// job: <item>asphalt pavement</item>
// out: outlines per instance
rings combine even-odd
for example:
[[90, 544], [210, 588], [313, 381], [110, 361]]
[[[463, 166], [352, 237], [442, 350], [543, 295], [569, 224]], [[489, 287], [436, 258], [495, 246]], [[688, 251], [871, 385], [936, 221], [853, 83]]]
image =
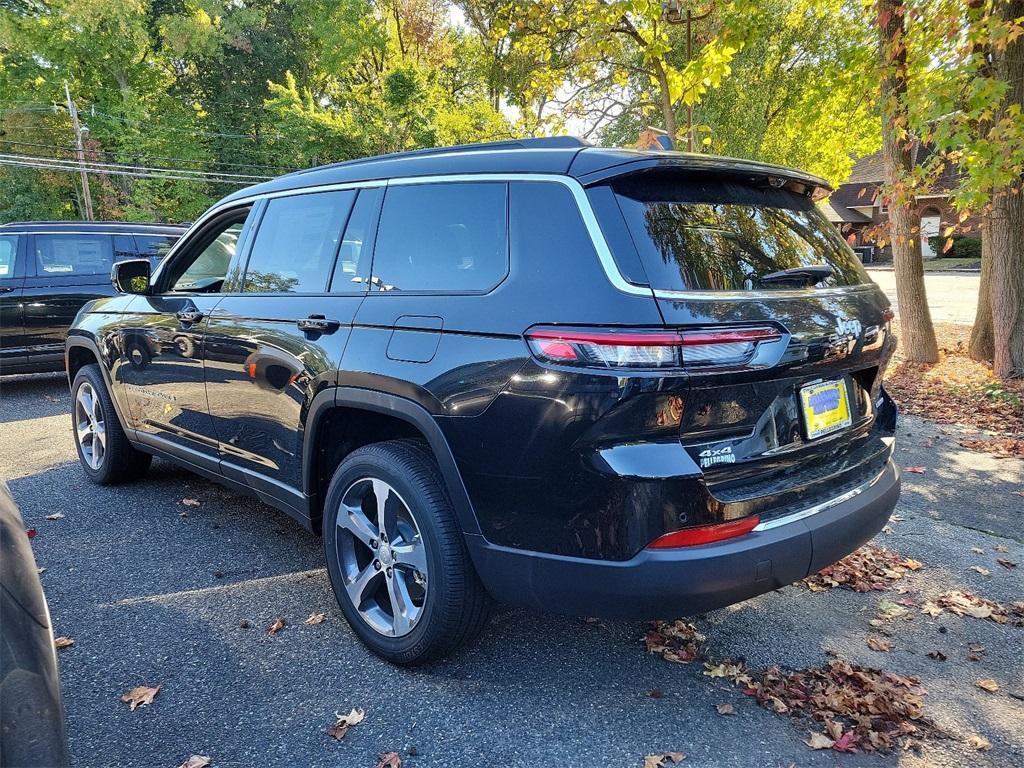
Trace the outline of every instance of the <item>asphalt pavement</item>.
[[[379, 752], [399, 751], [407, 768], [482, 766], [641, 766], [645, 754], [680, 750], [693, 766], [1024, 766], [1024, 629], [946, 613], [934, 619], [913, 610], [889, 629], [894, 650], [884, 654], [867, 648], [868, 622], [891, 593], [815, 592], [794, 585], [697, 619], [713, 658], [744, 658], [749, 665], [799, 668], [826, 663], [829, 651], [851, 661], [922, 678], [926, 711], [947, 735], [926, 741], [923, 751], [848, 755], [806, 748], [807, 723], [762, 709], [733, 686], [703, 675], [700, 664], [674, 665], [644, 651], [644, 623], [585, 621], [501, 607], [478, 644], [453, 658], [414, 671], [395, 668], [365, 652], [345, 623], [327, 583], [320, 541], [281, 513], [158, 460], [144, 481], [108, 489], [89, 484], [79, 470], [70, 432], [70, 400], [63, 377], [0, 379], [0, 475], [6, 478], [29, 526], [39, 531], [33, 543], [57, 634], [74, 638], [75, 645], [59, 654], [75, 766], [178, 766], [192, 754], [210, 755], [213, 768], [268, 766], [375, 766]], [[898, 462], [926, 468], [924, 474], [906, 474], [903, 496], [891, 526], [875, 542], [924, 563], [902, 582], [921, 598], [962, 588], [1004, 603], [1021, 599], [1024, 568], [1024, 460], [990, 458], [959, 447], [957, 430], [907, 418], [901, 426]], [[339, 743], [324, 734], [337, 712], [362, 708], [367, 716]], [[153, 704], [131, 712], [118, 696], [142, 684], [162, 687]], [[978, 752], [966, 740], [975, 733], [988, 738], [992, 749]], [[972, 642], [987, 648], [979, 662], [966, 658]], [[280, 615], [287, 626], [272, 637], [265, 630]], [[975, 686], [984, 677], [999, 682], [995, 694]], [[733, 703], [737, 716], [721, 716], [714, 707]], [[327, 614], [321, 624], [304, 625], [311, 612]], [[942, 663], [926, 656], [933, 649], [949, 657]], [[1021, 564], [1015, 570], [1000, 566], [997, 557]]]

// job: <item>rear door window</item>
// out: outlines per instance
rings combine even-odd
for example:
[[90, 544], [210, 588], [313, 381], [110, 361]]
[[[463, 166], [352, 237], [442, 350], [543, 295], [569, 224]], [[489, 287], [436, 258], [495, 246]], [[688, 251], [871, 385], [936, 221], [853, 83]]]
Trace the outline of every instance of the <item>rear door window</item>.
[[822, 287], [847, 286], [869, 282], [858, 258], [810, 198], [783, 189], [763, 188], [722, 180], [709, 180], [690, 177], [662, 178], [633, 177], [620, 180], [613, 185], [620, 207], [652, 287], [659, 290], [772, 290], [793, 285], [760, 282], [765, 275], [787, 269], [815, 265], [832, 266], [833, 275], [818, 284]]
[[161, 235], [145, 235], [135, 234], [134, 238], [139, 257], [148, 258], [154, 267], [159, 263], [168, 252], [177, 239], [177, 237]]
[[18, 244], [18, 237], [15, 235], [0, 235], [0, 278], [12, 278], [15, 272]]
[[247, 265], [242, 292], [283, 293], [324, 292], [338, 251], [341, 235], [356, 194], [353, 190], [294, 195], [270, 200], [260, 223]]
[[37, 273], [38, 277], [59, 277], [93, 275], [109, 275], [113, 262], [113, 239], [110, 235], [100, 234], [35, 234], [34, 245]]
[[373, 259], [372, 290], [415, 292], [484, 292], [496, 287], [507, 275], [509, 270], [507, 184], [503, 182], [466, 182], [462, 183], [431, 183], [390, 186], [386, 192], [380, 219]]

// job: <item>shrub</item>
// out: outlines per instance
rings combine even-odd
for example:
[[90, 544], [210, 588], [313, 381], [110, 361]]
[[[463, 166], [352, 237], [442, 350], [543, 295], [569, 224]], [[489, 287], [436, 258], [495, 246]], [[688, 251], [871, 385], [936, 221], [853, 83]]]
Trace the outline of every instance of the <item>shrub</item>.
[[964, 258], [981, 259], [981, 241], [980, 237], [953, 234], [952, 238], [953, 242], [952, 247], [943, 254], [942, 250], [947, 240], [940, 235], [929, 237], [929, 243], [939, 257], [952, 258]]

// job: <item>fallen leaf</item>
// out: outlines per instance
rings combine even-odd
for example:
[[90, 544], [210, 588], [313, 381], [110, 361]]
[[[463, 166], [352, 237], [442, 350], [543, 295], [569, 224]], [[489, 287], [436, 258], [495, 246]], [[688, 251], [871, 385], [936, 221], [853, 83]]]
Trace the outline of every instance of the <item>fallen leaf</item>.
[[365, 719], [364, 710], [353, 708], [346, 716], [339, 713], [335, 712], [336, 721], [333, 725], [327, 728], [326, 733], [337, 741], [341, 741], [345, 736], [349, 728], [359, 724]]
[[854, 753], [858, 751], [856, 747], [858, 738], [853, 730], [844, 733], [832, 746], [832, 750], [839, 752]]
[[68, 637], [61, 636], [54, 639], [54, 644], [56, 649], [59, 650], [73, 646], [76, 642], [74, 640]]
[[162, 686], [158, 685], [154, 687], [144, 686], [139, 686], [124, 694], [119, 699], [124, 703], [128, 703], [132, 712], [138, 707], [152, 704], [161, 687]]
[[201, 503], [198, 499], [192, 498], [183, 498], [180, 503], [185, 506], [190, 507], [198, 507]]
[[904, 467], [904, 471], [909, 473], [918, 474], [922, 474], [926, 473], [927, 469], [921, 466], [908, 466]]
[[661, 699], [665, 696], [661, 688], [654, 688], [647, 691], [646, 694], [649, 697], [655, 699]]
[[26, 534], [29, 539], [33, 539], [35, 538], [37, 534], [37, 530], [34, 528], [30, 528], [26, 530]]
[[977, 547], [972, 547], [971, 549], [972, 553], [973, 553], [981, 555], [985, 554], [985, 550], [981, 548]]
[[64, 513], [58, 512], [46, 516], [46, 520], [59, 520], [65, 517]]
[[692, 662], [698, 657], [700, 646], [705, 641], [705, 636], [697, 631], [693, 624], [680, 620], [654, 622], [644, 638], [645, 644], [649, 653], [660, 653], [665, 660], [670, 662], [684, 664]]
[[1008, 552], [1008, 547], [1002, 544], [998, 544], [993, 547], [993, 551], [1001, 553], [1005, 553]]
[[313, 612], [304, 622], [304, 624], [309, 625], [316, 625], [324, 622], [326, 617], [326, 613], [319, 613]]
[[866, 644], [873, 650], [883, 652], [887, 652], [891, 650], [891, 642], [888, 640], [883, 638], [872, 636], [866, 637]]
[[986, 751], [992, 748], [991, 742], [986, 738], [978, 734], [975, 734], [968, 737], [968, 744], [973, 748], [980, 751]]
[[943, 661], [947, 660], [947, 656], [942, 652], [938, 650], [934, 650], [927, 653], [926, 655], [931, 658], [938, 661]]
[[192, 755], [184, 762], [178, 768], [206, 768], [210, 765], [211, 761], [209, 756], [199, 755]]
[[976, 686], [991, 693], [998, 691], [1000, 687], [996, 680], [989, 678], [976, 681]]
[[834, 588], [843, 588], [858, 592], [885, 591], [892, 587], [892, 582], [902, 579], [908, 570], [918, 570], [924, 566], [920, 562], [911, 558], [905, 558], [896, 553], [881, 547], [865, 545], [839, 561], [804, 579], [801, 583], [816, 592]]
[[663, 753], [646, 755], [644, 759], [644, 768], [662, 768], [665, 766], [679, 763], [685, 759], [685, 754], [678, 752], [667, 752]]
[[983, 567], [975, 565], [976, 566], [971, 566], [971, 570], [975, 571], [984, 576], [991, 576], [991, 571]]
[[824, 734], [817, 732], [811, 732], [808, 739], [803, 742], [813, 750], [831, 749], [836, 742]]
[[241, 619], [239, 622], [239, 627], [243, 629], [247, 629], [251, 627], [250, 621], [246, 619]]
[[1017, 567], [1017, 563], [1004, 558], [998, 558], [997, 563], [1006, 568], [1011, 569]]
[[728, 703], [716, 705], [716, 709], [719, 715], [735, 715], [736, 711], [734, 705]]
[[267, 632], [268, 635], [272, 636], [282, 630], [286, 625], [285, 621], [282, 616], [278, 616], [274, 622], [268, 627]]
[[920, 562], [912, 558], [908, 558], [903, 561], [903, 565], [905, 565], [909, 570], [914, 571], [920, 570], [924, 565]]
[[393, 752], [380, 753], [378, 756], [378, 760], [376, 768], [400, 768], [402, 762], [398, 752]]

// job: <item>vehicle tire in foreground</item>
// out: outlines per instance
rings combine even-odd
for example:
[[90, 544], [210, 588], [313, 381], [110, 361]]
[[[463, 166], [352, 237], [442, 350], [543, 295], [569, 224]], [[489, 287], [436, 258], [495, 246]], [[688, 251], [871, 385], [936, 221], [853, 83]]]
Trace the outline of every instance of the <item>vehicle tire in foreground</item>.
[[351, 453], [336, 470], [325, 498], [323, 533], [329, 576], [340, 606], [354, 632], [374, 653], [398, 665], [417, 665], [445, 655], [474, 639], [488, 622], [491, 600], [472, 566], [457, 520], [438, 468], [427, 446], [419, 440], [393, 440], [366, 446]]
[[101, 485], [115, 484], [141, 477], [148, 471], [152, 456], [134, 448], [122, 429], [104, 380], [97, 365], [91, 364], [82, 367], [76, 375], [72, 387], [72, 415], [75, 444], [83, 470], [90, 480]]

